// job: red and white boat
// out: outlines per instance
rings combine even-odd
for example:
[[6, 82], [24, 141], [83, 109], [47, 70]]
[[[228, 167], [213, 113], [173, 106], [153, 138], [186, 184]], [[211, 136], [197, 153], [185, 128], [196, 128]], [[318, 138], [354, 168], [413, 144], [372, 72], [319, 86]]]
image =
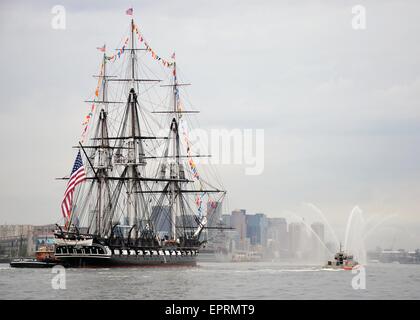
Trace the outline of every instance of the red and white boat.
[[324, 267], [324, 268], [329, 269], [334, 269], [351, 270], [357, 267], [360, 264], [354, 259], [353, 255], [345, 253], [341, 248], [341, 244], [340, 247], [340, 251], [335, 254], [334, 259], [335, 260], [329, 260], [325, 266]]

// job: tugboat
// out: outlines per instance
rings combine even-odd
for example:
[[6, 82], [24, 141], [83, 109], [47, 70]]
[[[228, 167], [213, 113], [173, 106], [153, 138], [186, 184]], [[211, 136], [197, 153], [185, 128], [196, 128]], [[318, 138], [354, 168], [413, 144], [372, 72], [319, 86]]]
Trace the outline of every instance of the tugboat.
[[345, 253], [342, 249], [341, 245], [340, 243], [340, 248], [339, 252], [336, 253], [334, 257], [334, 261], [330, 260], [327, 263], [324, 267], [326, 269], [334, 269], [351, 270], [359, 265], [359, 264], [356, 260], [355, 262], [353, 255]]
[[57, 260], [54, 255], [54, 249], [46, 247], [40, 247], [36, 254], [36, 258], [18, 258], [14, 259], [10, 262], [10, 266], [16, 268], [50, 268], [58, 264], [59, 264]]

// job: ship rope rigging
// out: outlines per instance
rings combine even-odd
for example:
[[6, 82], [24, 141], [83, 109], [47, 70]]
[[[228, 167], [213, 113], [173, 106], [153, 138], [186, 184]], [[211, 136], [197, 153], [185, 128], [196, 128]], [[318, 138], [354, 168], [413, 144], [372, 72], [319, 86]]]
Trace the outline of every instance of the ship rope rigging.
[[[65, 223], [66, 236], [85, 235], [106, 243], [123, 243], [129, 246], [142, 246], [165, 242], [187, 246], [195, 246], [200, 243], [200, 237], [214, 211], [220, 211], [226, 194], [215, 169], [209, 164], [207, 173], [194, 159], [207, 156], [194, 151], [194, 145], [189, 137], [188, 122], [193, 119], [198, 111], [184, 105], [183, 100], [190, 101], [185, 89], [188, 83], [179, 82], [179, 68], [174, 58], [170, 61], [160, 58], [145, 41], [133, 19], [130, 25], [130, 35], [124, 37], [115, 53], [108, 55], [104, 52], [102, 59], [94, 98], [87, 101], [91, 107], [83, 123], [83, 130], [79, 145], [74, 146], [82, 151], [87, 177], [85, 182], [76, 187], [70, 218]], [[146, 56], [151, 54], [152, 58], [161, 62], [158, 69], [146, 63]]]

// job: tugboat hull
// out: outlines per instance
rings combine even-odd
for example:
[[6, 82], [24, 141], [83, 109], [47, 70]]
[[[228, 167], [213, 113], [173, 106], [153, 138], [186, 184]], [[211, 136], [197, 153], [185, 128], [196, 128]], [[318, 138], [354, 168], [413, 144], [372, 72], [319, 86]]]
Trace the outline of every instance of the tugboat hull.
[[10, 262], [10, 266], [16, 268], [51, 268], [58, 264], [56, 263], [39, 261], [35, 259], [16, 259]]
[[322, 268], [324, 269], [341, 270], [345, 270], [349, 271], [357, 268], [360, 265], [346, 266], [341, 266], [343, 265], [336, 266], [326, 265]]

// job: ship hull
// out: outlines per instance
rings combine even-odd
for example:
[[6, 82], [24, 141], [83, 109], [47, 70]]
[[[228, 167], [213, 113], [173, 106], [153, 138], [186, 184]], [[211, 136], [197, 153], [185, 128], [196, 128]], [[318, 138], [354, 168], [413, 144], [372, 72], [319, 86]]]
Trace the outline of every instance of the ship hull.
[[179, 257], [173, 258], [161, 259], [157, 257], [139, 257], [129, 256], [125, 257], [117, 256], [112, 256], [108, 258], [84, 257], [61, 257], [58, 259], [60, 264], [66, 267], [88, 267], [132, 267], [163, 266], [196, 266], [196, 259], [194, 258]]
[[197, 258], [198, 250], [178, 248], [169, 250], [160, 248], [145, 249], [131, 248], [124, 249], [118, 248], [110, 248], [106, 246], [96, 245], [91, 246], [57, 246], [55, 250], [55, 257], [62, 266], [69, 267], [136, 267], [159, 266], [195, 266]]

